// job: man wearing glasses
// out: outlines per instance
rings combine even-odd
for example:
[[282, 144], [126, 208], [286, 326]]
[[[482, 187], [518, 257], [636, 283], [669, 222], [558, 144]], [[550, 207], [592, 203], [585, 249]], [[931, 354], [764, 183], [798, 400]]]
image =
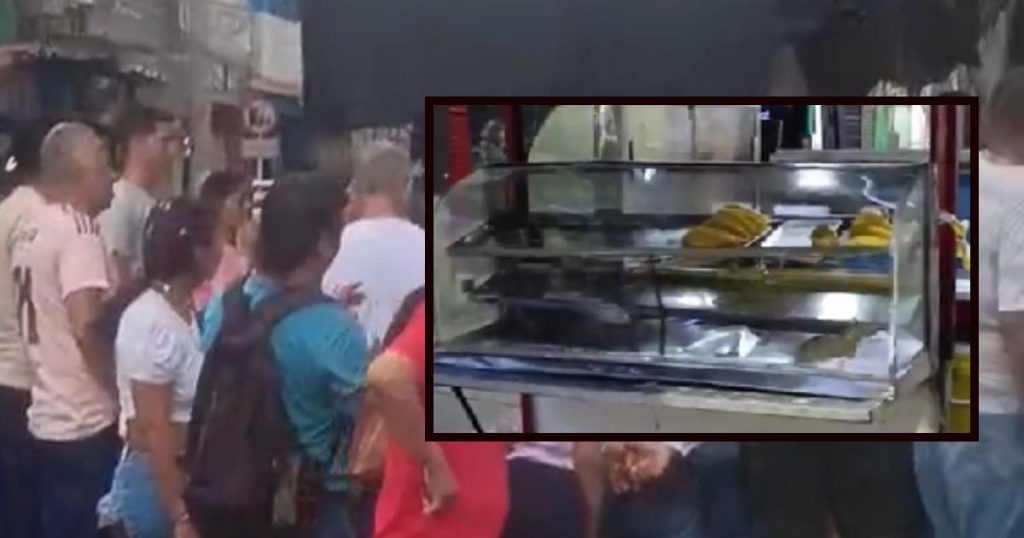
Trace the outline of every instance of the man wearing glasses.
[[116, 281], [118, 289], [124, 289], [141, 278], [145, 222], [149, 212], [170, 177], [171, 168], [179, 138], [168, 117], [164, 117], [152, 109], [138, 108], [127, 113], [119, 124], [117, 133], [122, 149], [122, 160], [121, 177], [114, 185], [114, 198], [109, 208], [99, 218], [104, 241], [116, 267]]

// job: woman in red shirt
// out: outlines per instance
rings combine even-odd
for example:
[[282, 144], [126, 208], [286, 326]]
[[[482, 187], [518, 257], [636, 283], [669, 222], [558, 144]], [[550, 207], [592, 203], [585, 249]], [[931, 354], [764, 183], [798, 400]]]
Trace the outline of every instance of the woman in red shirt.
[[426, 348], [424, 306], [422, 300], [399, 337], [371, 364], [367, 376], [370, 403], [376, 406], [385, 424], [388, 442], [383, 484], [377, 503], [375, 518], [375, 538], [420, 538], [445, 537], [499, 538], [508, 508], [508, 490], [504, 443], [486, 442], [426, 442], [424, 407]]

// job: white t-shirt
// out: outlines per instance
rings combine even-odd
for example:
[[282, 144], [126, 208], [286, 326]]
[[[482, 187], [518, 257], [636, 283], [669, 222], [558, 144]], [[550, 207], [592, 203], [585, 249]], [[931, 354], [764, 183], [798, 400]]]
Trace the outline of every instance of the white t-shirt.
[[[98, 218], [104, 240], [110, 254], [116, 254], [128, 261], [129, 269], [132, 273], [131, 278], [141, 278], [143, 268], [145, 235], [145, 223], [149, 213], [156, 202], [155, 198], [142, 188], [123, 179], [116, 182], [113, 187], [113, 198], [109, 207]], [[116, 275], [119, 282], [125, 280], [122, 275]]]
[[25, 390], [31, 388], [32, 370], [24, 343], [20, 335], [18, 317], [18, 298], [11, 265], [11, 253], [15, 228], [19, 221], [44, 202], [35, 189], [25, 186], [19, 186], [0, 205], [0, 283], [0, 385]]
[[104, 389], [87, 370], [82, 353], [73, 335], [64, 301], [75, 292], [91, 289], [107, 291], [110, 287], [109, 267], [99, 228], [92, 218], [68, 206], [48, 203], [33, 209], [29, 216], [19, 221], [13, 239], [12, 262], [20, 294], [19, 309], [23, 337], [28, 345], [29, 358], [35, 372], [31, 393], [32, 402], [28, 412], [28, 428], [37, 439], [57, 441], [81, 440], [96, 434], [114, 422], [116, 410], [114, 396]]
[[1003, 350], [999, 330], [998, 313], [1024, 311], [1024, 166], [1010, 166], [993, 163], [984, 153], [979, 161], [979, 229], [985, 232], [979, 234], [979, 250], [982, 261], [978, 264], [979, 280], [979, 393], [979, 408], [984, 413], [996, 413], [1013, 412], [1017, 407], [1017, 400]]
[[526, 442], [517, 443], [508, 457], [509, 460], [518, 459], [523, 459], [567, 470], [574, 470], [573, 451], [573, 443], [569, 442]]
[[204, 356], [200, 348], [199, 332], [195, 321], [188, 323], [181, 317], [160, 293], [148, 289], [126, 309], [121, 319], [115, 344], [116, 352], [118, 388], [120, 396], [122, 433], [128, 420], [136, 416], [131, 389], [131, 380], [156, 385], [169, 385], [172, 390], [172, 407], [171, 421], [175, 423], [187, 423], [190, 419], [196, 387]]
[[[535, 462], [571, 471], [574, 467], [573, 454], [573, 442], [525, 442], [517, 443], [508, 457], [509, 460], [516, 459], [525, 459]], [[701, 443], [694, 442], [663, 442], [667, 447], [685, 457]]]
[[364, 299], [355, 312], [358, 320], [366, 331], [369, 349], [374, 349], [379, 345], [405, 297], [425, 284], [425, 242], [423, 229], [404, 219], [390, 217], [357, 220], [344, 229], [338, 253], [323, 277], [323, 292], [333, 296], [339, 288], [358, 282]]

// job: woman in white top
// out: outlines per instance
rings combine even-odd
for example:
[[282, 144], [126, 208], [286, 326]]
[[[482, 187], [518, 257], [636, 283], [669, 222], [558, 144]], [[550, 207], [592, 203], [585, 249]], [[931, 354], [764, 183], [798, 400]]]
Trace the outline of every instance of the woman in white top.
[[220, 250], [214, 239], [213, 221], [201, 210], [184, 199], [156, 205], [147, 220], [144, 258], [145, 276], [150, 285], [122, 314], [116, 340], [117, 372], [121, 411], [121, 431], [126, 443], [125, 455], [116, 472], [111, 497], [129, 538], [196, 538], [181, 496], [185, 480], [179, 461], [182, 455], [197, 382], [203, 359], [192, 301], [195, 288], [210, 278], [218, 265]]

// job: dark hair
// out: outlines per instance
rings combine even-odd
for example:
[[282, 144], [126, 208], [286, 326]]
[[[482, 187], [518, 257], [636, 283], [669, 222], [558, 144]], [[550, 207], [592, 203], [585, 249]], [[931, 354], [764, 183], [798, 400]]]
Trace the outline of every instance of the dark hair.
[[233, 171], [218, 171], [210, 174], [201, 185], [198, 200], [201, 206], [212, 215], [218, 215], [229, 197], [248, 188], [249, 184], [248, 178], [243, 174]]
[[184, 198], [177, 198], [154, 206], [146, 220], [145, 235], [144, 260], [145, 278], [147, 282], [166, 282], [188, 274], [196, 274], [199, 270], [195, 258], [195, 248], [211, 245], [214, 240], [213, 216], [198, 205]]
[[1008, 71], [999, 81], [989, 95], [985, 110], [986, 128], [989, 132], [986, 137], [990, 142], [1020, 144], [1024, 141], [1024, 67], [1018, 67]]
[[116, 129], [121, 142], [126, 143], [134, 138], [142, 136], [149, 136], [156, 132], [159, 122], [163, 121], [165, 117], [155, 110], [151, 108], [142, 106], [136, 106], [124, 112], [117, 123]]
[[342, 225], [341, 209], [344, 192], [340, 182], [317, 178], [300, 178], [274, 182], [262, 203], [256, 257], [259, 268], [275, 276], [286, 276], [299, 267], [314, 255], [321, 239], [325, 236], [336, 239], [340, 233]]

